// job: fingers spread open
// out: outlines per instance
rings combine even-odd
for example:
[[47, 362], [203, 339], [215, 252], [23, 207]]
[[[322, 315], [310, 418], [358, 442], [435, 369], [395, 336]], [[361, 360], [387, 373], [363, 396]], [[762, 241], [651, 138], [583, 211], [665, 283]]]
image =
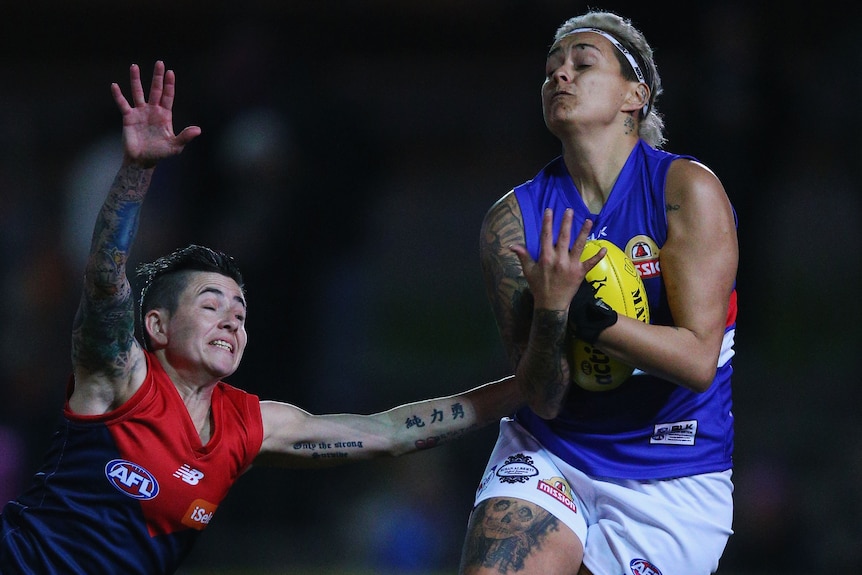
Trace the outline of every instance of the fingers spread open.
[[171, 110], [173, 105], [175, 92], [175, 74], [173, 70], [167, 70], [165, 74], [163, 88], [160, 105], [168, 110]]
[[142, 106], [146, 103], [144, 96], [143, 88], [141, 82], [140, 69], [138, 65], [132, 64], [130, 68], [130, 86], [132, 103], [135, 107]]
[[161, 101], [163, 86], [165, 71], [165, 66], [163, 61], [160, 60], [155, 63], [148, 101], [154, 105], [159, 105]]

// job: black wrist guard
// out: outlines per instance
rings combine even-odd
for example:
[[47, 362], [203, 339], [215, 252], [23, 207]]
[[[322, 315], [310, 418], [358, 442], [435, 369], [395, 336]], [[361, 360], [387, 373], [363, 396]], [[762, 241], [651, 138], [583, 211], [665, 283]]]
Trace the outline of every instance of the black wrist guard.
[[596, 297], [596, 290], [590, 283], [584, 280], [575, 295], [570, 305], [568, 317], [568, 330], [575, 338], [583, 340], [591, 344], [595, 343], [600, 333], [605, 329], [615, 324], [618, 319], [618, 313], [600, 298]]

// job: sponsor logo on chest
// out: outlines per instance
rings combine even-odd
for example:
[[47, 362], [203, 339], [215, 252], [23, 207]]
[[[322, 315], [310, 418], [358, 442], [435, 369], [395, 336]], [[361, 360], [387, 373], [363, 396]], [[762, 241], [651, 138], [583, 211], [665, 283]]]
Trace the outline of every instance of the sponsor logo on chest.
[[110, 483], [123, 494], [129, 497], [140, 500], [148, 500], [153, 499], [159, 494], [159, 485], [153, 474], [143, 467], [130, 461], [122, 459], [115, 459], [108, 462], [105, 468], [105, 474]]

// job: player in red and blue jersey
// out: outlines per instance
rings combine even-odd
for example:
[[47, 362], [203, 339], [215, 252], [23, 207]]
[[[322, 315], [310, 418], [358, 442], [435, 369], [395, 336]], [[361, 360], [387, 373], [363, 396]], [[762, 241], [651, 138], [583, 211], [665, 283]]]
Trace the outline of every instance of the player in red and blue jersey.
[[[546, 60], [542, 99], [546, 126], [562, 143], [562, 153], [528, 181], [503, 196], [487, 213], [481, 232], [482, 269], [503, 342], [528, 404], [501, 424], [499, 439], [480, 483], [463, 550], [461, 572], [466, 575], [516, 572], [532, 575], [653, 575], [678, 573], [708, 575], [714, 572], [732, 531], [733, 424], [731, 382], [736, 316], [736, 277], [738, 254], [735, 213], [718, 177], [695, 158], [662, 151], [664, 123], [655, 106], [662, 87], [649, 43], [630, 21], [610, 12], [592, 11], [567, 21], [558, 29]], [[579, 261], [588, 238], [610, 240], [630, 257], [644, 280], [650, 311], [649, 325], [615, 312], [597, 301], [583, 280], [591, 262]], [[600, 391], [584, 389], [573, 382], [570, 349], [572, 337], [593, 344], [609, 356], [637, 368], [629, 379]]]
[[223, 381], [238, 369], [246, 346], [246, 295], [241, 273], [231, 257], [203, 246], [189, 245], [138, 269], [143, 281], [139, 315], [143, 341], [135, 339], [136, 308], [126, 269], [141, 210], [157, 162], [180, 153], [202, 130], [194, 125], [174, 134], [172, 118], [176, 74], [157, 61], [148, 97], [143, 90], [138, 66], [131, 66], [131, 103], [114, 83], [112, 91], [123, 118], [124, 160], [98, 216], [85, 271], [83, 292], [71, 335], [73, 368], [62, 418], [44, 462], [24, 494], [5, 505], [0, 516], [0, 572], [5, 574], [155, 575], [175, 572], [236, 480], [253, 465], [308, 467], [332, 465], [374, 457], [398, 455], [434, 446], [498, 419], [518, 406], [521, 398], [511, 376], [457, 395], [407, 404], [373, 415], [314, 415], [286, 403], [262, 400]]

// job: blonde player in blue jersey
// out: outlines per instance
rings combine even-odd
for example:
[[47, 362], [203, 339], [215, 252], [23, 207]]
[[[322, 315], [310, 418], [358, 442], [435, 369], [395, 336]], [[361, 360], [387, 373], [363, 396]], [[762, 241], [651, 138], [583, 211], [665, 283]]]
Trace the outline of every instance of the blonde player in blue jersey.
[[[732, 530], [732, 481], [733, 421], [730, 384], [736, 316], [735, 280], [738, 256], [735, 214], [719, 178], [693, 157], [664, 152], [663, 122], [655, 105], [662, 88], [650, 45], [630, 21], [613, 13], [592, 11], [566, 21], [558, 28], [545, 62], [546, 76], [541, 92], [546, 126], [562, 143], [562, 152], [532, 178], [503, 196], [489, 209], [481, 230], [481, 265], [504, 346], [529, 404], [501, 422], [499, 438], [480, 481], [463, 549], [461, 575], [512, 573], [535, 575], [707, 575], [714, 573]], [[600, 306], [583, 279], [587, 269], [579, 260], [585, 238], [611, 240], [631, 258], [641, 275], [650, 301], [649, 325]], [[573, 384], [569, 354], [572, 337], [591, 343], [612, 357], [636, 368], [631, 377], [599, 392]]]

